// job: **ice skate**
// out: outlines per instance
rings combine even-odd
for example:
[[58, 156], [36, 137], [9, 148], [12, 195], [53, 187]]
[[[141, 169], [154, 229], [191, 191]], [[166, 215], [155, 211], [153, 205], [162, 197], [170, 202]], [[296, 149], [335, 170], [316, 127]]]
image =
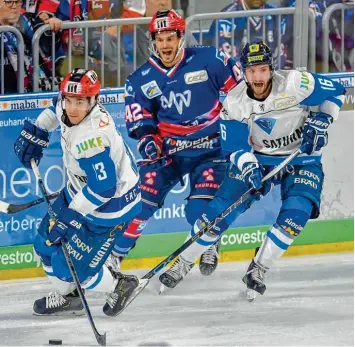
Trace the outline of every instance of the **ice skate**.
[[252, 260], [252, 261], [249, 266], [247, 271], [242, 280], [246, 284], [247, 288], [246, 294], [247, 300], [251, 302], [255, 299], [258, 294], [263, 295], [266, 289], [266, 287], [264, 284], [264, 276], [266, 271], [263, 269]]
[[159, 276], [159, 279], [162, 284], [169, 288], [174, 288], [179, 283], [180, 283], [187, 274], [193, 268], [194, 264], [192, 263], [188, 263], [184, 261], [179, 257], [175, 261], [171, 267], [171, 268]]
[[141, 284], [139, 280], [136, 276], [130, 275], [124, 275], [120, 273], [116, 273], [114, 274], [118, 281], [114, 291], [107, 295], [106, 303], [103, 308], [103, 312], [108, 316], [115, 316], [122, 312], [140, 291], [144, 289], [144, 286], [137, 294], [136, 292], [139, 288]]
[[211, 275], [216, 269], [218, 265], [219, 253], [219, 251], [221, 243], [221, 239], [219, 239], [216, 243], [209, 248], [201, 255], [200, 260], [199, 268], [202, 275], [207, 276]]
[[40, 299], [36, 300], [33, 307], [33, 315], [56, 315], [60, 316], [71, 315], [84, 315], [85, 313], [82, 303], [77, 290], [74, 290], [73, 292], [67, 295], [62, 295], [57, 292], [50, 292], [47, 296]]

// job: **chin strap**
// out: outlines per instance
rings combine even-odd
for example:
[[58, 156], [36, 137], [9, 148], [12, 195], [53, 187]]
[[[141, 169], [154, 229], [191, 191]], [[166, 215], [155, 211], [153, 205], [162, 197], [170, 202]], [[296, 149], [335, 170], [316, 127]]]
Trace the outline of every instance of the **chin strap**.
[[[156, 41], [151, 39], [150, 42], [149, 46], [149, 50], [152, 54], [153, 55], [160, 60], [162, 60], [158, 51], [157, 50], [155, 42]], [[176, 53], [174, 60], [175, 61], [179, 55], [182, 49], [184, 48], [185, 44], [185, 39], [184, 34], [181, 34], [181, 35], [177, 52]], [[176, 65], [175, 63], [174, 65]]]

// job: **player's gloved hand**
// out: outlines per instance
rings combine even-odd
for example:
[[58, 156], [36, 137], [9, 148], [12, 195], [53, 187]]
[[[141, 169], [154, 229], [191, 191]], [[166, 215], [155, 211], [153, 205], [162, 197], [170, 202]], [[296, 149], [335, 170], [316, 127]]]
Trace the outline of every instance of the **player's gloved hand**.
[[163, 143], [161, 137], [155, 134], [148, 134], [150, 135], [146, 135], [141, 138], [138, 144], [138, 150], [140, 153], [143, 159], [155, 160], [159, 158], [161, 156]]
[[245, 162], [242, 167], [241, 176], [245, 183], [249, 188], [253, 188], [257, 190], [259, 190], [262, 186], [262, 171], [263, 171], [262, 167], [259, 163], [255, 162]]
[[327, 132], [328, 128], [333, 121], [333, 118], [329, 115], [325, 113], [321, 112], [310, 112], [309, 116], [306, 120], [303, 130], [303, 139], [300, 149], [301, 147], [302, 152], [306, 153], [310, 155], [316, 151], [319, 151], [321, 148], [326, 146], [328, 142], [328, 134]]
[[49, 142], [49, 133], [46, 131], [41, 129], [27, 120], [24, 121], [24, 126], [20, 134], [16, 140], [14, 146], [14, 150], [19, 159], [24, 166], [31, 169], [31, 164], [30, 162], [32, 158], [36, 161], [37, 165], [38, 165], [43, 155], [43, 149], [47, 147]]
[[47, 239], [48, 239], [47, 244], [53, 244], [60, 243], [63, 238], [64, 241], [68, 241], [71, 238], [73, 234], [79, 230], [82, 226], [79, 220], [79, 213], [78, 213], [72, 209], [68, 208], [63, 208], [57, 216], [57, 220], [53, 227], [49, 231]]

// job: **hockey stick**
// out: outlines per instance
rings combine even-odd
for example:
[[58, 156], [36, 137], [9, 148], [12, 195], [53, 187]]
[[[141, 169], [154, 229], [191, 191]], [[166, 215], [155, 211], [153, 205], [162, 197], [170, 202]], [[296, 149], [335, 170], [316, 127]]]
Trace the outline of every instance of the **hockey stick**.
[[[219, 134], [217, 133], [218, 134], [211, 135], [195, 140], [183, 140], [181, 141], [186, 141], [184, 146], [184, 143], [180, 146], [171, 149], [167, 151], [160, 157], [154, 160], [146, 159], [138, 159], [136, 162], [138, 167], [140, 167], [156, 163], [162, 160], [166, 159], [170, 156], [183, 151], [187, 149], [195, 149], [204, 144], [209, 142], [214, 139], [219, 138]], [[227, 160], [221, 160], [221, 162], [227, 162]]]
[[[102, 346], [106, 346], [106, 332], [102, 336], [97, 330], [93, 319], [87, 302], [79, 281], [74, 265], [66, 247], [65, 241], [61, 240], [61, 244], [64, 255], [69, 269], [73, 278], [76, 288], [78, 292], [84, 308], [92, 329], [95, 335], [97, 342]], [[48, 212], [50, 216], [50, 224], [54, 225], [56, 221], [56, 215], [49, 200], [49, 196], [48, 196], [37, 165], [35, 161], [31, 158], [31, 165], [35, 176], [37, 180], [42, 193], [44, 199], [48, 206]]]
[[[27, 209], [31, 207], [35, 206], [44, 202], [45, 200], [44, 198], [40, 198], [38, 199], [27, 203], [21, 204], [15, 204], [7, 203], [5, 202], [0, 200], [0, 212], [2, 213], [9, 214], [13, 214]], [[51, 200], [57, 197], [60, 193], [61, 192], [55, 192], [55, 193], [48, 195], [48, 199]]]
[[[204, 227], [197, 232], [193, 237], [188, 240], [176, 250], [169, 256], [162, 261], [145, 275], [143, 276], [141, 280], [147, 280], [146, 286], [151, 278], [163, 269], [174, 259], [179, 255], [193, 243], [199, 238], [222, 220], [228, 215], [236, 208], [256, 193], [256, 189], [252, 188], [246, 192], [236, 201], [220, 214], [213, 220]], [[274, 176], [292, 161], [296, 157], [302, 152], [300, 148], [296, 150], [271, 171], [263, 177], [262, 182], [264, 182], [268, 180]], [[131, 297], [129, 301], [121, 312], [128, 307], [128, 306], [140, 293], [142, 290], [133, 297]]]

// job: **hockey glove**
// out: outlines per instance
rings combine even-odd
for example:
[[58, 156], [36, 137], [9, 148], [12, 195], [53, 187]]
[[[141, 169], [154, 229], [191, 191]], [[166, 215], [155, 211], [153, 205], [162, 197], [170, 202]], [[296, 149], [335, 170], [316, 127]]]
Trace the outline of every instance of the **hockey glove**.
[[327, 145], [328, 141], [328, 135], [327, 131], [329, 126], [333, 122], [333, 118], [329, 115], [325, 113], [321, 112], [310, 112], [310, 116], [306, 119], [303, 130], [303, 142], [302, 140], [301, 150], [309, 155], [310, 155], [319, 150]]
[[151, 134], [145, 136], [141, 138], [138, 144], [138, 150], [140, 153], [143, 159], [155, 160], [159, 158], [160, 157], [162, 152], [163, 142], [161, 138], [158, 135], [154, 134], [155, 135]]
[[257, 190], [259, 190], [262, 186], [262, 169], [261, 165], [258, 164], [260, 163], [251, 162], [248, 162], [244, 163], [242, 168], [241, 175], [244, 182], [248, 187], [249, 188], [253, 188]]
[[37, 165], [38, 165], [43, 155], [43, 149], [47, 147], [49, 142], [49, 133], [46, 131], [41, 129], [25, 119], [24, 126], [20, 134], [16, 140], [14, 146], [14, 150], [19, 159], [24, 166], [31, 169], [31, 164], [30, 162], [32, 158], [36, 161]]
[[51, 229], [48, 234], [48, 240], [50, 244], [54, 244], [59, 243], [63, 239], [65, 242], [69, 240], [75, 232], [77, 232], [82, 226], [79, 220], [79, 213], [78, 213], [72, 209], [68, 208], [63, 208], [60, 212], [57, 217], [57, 221]]

